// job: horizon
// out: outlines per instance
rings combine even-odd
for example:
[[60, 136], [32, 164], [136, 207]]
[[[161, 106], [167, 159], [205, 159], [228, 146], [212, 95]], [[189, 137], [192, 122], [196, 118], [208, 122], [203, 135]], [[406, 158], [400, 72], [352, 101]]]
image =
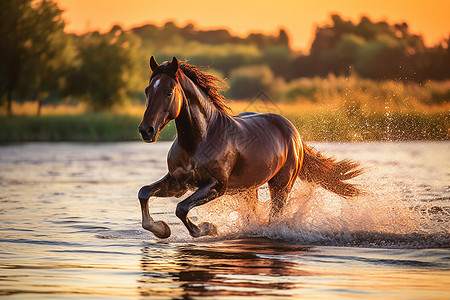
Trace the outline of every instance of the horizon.
[[[280, 29], [284, 29], [288, 34], [291, 48], [295, 50], [308, 51], [313, 40], [316, 27], [331, 23], [330, 15], [338, 14], [345, 20], [350, 20], [355, 23], [359, 21], [362, 16], [366, 16], [374, 22], [385, 21], [390, 24], [407, 22], [410, 32], [421, 36], [428, 47], [436, 45], [441, 41], [448, 38], [450, 34], [450, 19], [446, 16], [450, 8], [450, 1], [440, 0], [401, 0], [393, 2], [389, 0], [369, 0], [362, 2], [358, 0], [344, 0], [337, 3], [327, 0], [318, 0], [313, 3], [308, 1], [282, 1], [282, 5], [269, 1], [258, 1], [256, 6], [254, 1], [247, 1], [229, 0], [216, 11], [211, 10], [211, 0], [201, 0], [190, 2], [188, 6], [180, 0], [172, 1], [169, 7], [166, 3], [137, 0], [109, 0], [106, 7], [104, 1], [98, 0], [56, 0], [60, 8], [64, 10], [63, 17], [66, 22], [66, 32], [80, 34], [85, 32], [97, 30], [103, 32], [108, 31], [114, 25], [119, 25], [126, 30], [147, 24], [161, 26], [170, 21], [174, 22], [178, 26], [184, 26], [191, 23], [199, 30], [226, 29], [233, 35], [244, 37], [253, 32], [275, 35]], [[389, 6], [389, 12], [384, 8]]]

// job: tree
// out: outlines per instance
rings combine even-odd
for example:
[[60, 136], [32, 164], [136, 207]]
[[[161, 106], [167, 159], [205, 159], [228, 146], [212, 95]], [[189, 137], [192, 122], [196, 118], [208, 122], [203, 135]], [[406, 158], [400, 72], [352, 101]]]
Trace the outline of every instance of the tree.
[[255, 97], [262, 92], [270, 93], [272, 84], [274, 80], [273, 74], [270, 68], [266, 65], [248, 66], [238, 68], [232, 71], [230, 75], [230, 79], [229, 84], [230, 88], [227, 92], [228, 96], [235, 99], [251, 99]]
[[351, 67], [354, 66], [359, 54], [359, 50], [365, 43], [364, 39], [353, 34], [344, 34], [339, 41], [333, 48], [325, 50], [321, 53], [320, 58], [320, 64], [318, 64], [318, 71], [320, 75], [324, 76], [330, 73], [337, 75], [344, 75], [348, 76], [350, 72]]
[[0, 48], [0, 100], [6, 97], [8, 114], [12, 115], [12, 102], [13, 92], [24, 94], [29, 93], [36, 89], [47, 90], [51, 88], [49, 75], [58, 67], [52, 62], [60, 55], [62, 37], [65, 24], [61, 17], [61, 12], [56, 3], [50, 0], [35, 1], [29, 0], [5, 0], [0, 2], [0, 34], [2, 41]]
[[274, 46], [272, 47], [268, 47], [262, 51], [261, 63], [269, 66], [273, 72], [275, 76], [279, 76], [287, 79], [290, 75], [292, 61], [290, 49], [286, 46]]
[[123, 103], [136, 89], [134, 76], [136, 68], [136, 55], [133, 49], [137, 48], [132, 44], [137, 42], [131, 35], [126, 33], [118, 26], [114, 26], [109, 33], [103, 34], [96, 32], [88, 33], [78, 39], [78, 52], [73, 69], [68, 73], [67, 94], [74, 96], [79, 97], [88, 104], [93, 111], [98, 111], [110, 109], [116, 104]]
[[45, 42], [36, 44], [25, 63], [26, 74], [30, 78], [21, 77], [21, 81], [27, 79], [19, 84], [25, 91], [27, 86], [33, 90], [38, 104], [38, 115], [40, 115], [42, 100], [47, 97], [50, 92], [58, 93], [60, 94], [64, 84], [65, 74], [69, 68], [73, 58], [74, 52], [71, 45], [69, 37], [65, 34], [64, 29], [65, 24], [61, 18], [61, 12], [56, 3], [49, 1], [43, 1], [41, 5], [35, 8], [37, 14], [42, 18], [55, 20], [55, 22], [48, 24], [36, 23], [35, 30], [45, 37]]
[[379, 35], [376, 39], [362, 46], [359, 53], [355, 68], [358, 73], [364, 77], [380, 80], [381, 79], [400, 79], [401, 73], [402, 62], [404, 62], [404, 48], [399, 41], [386, 35]]
[[294, 74], [301, 75], [315, 75], [326, 76], [330, 73], [337, 75], [348, 75], [351, 67], [355, 67], [356, 72], [362, 76], [377, 80], [384, 79], [411, 80], [422, 81], [426, 78], [439, 78], [435, 72], [437, 65], [444, 65], [445, 49], [436, 47], [434, 52], [427, 50], [421, 36], [410, 33], [407, 23], [402, 23], [391, 25], [384, 21], [373, 22], [367, 17], [362, 17], [357, 25], [343, 19], [337, 15], [331, 15], [332, 24], [317, 28], [314, 40], [310, 50], [310, 55], [295, 59], [293, 64], [299, 67], [305, 67], [305, 71], [295, 70]]

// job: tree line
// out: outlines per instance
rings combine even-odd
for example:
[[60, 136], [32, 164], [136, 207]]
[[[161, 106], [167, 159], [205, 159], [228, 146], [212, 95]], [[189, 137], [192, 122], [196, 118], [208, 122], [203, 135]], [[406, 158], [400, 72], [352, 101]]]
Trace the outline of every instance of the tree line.
[[330, 24], [317, 27], [314, 40], [307, 54], [294, 51], [290, 46], [288, 34], [283, 28], [275, 35], [252, 33], [245, 37], [234, 36], [226, 30], [201, 30], [190, 24], [181, 27], [172, 22], [159, 26], [150, 24], [126, 30], [116, 25], [104, 33], [94, 31], [79, 35], [66, 33], [62, 11], [53, 0], [5, 0], [0, 2], [0, 35], [2, 39], [0, 46], [0, 102], [11, 115], [11, 102], [23, 99], [35, 99], [39, 104], [72, 100], [86, 102], [92, 111], [107, 110], [117, 104], [133, 101], [143, 101], [143, 88], [149, 76], [148, 58], [154, 54], [160, 62], [175, 56], [181, 59], [188, 59], [191, 64], [210, 66], [210, 71], [228, 79], [230, 87], [226, 95], [235, 98], [245, 98], [268, 87], [273, 81], [280, 80], [288, 82], [301, 77], [324, 77], [330, 74], [346, 76], [355, 73], [361, 77], [376, 80], [393, 80], [421, 82], [427, 80], [444, 80], [450, 78], [450, 38], [430, 47], [425, 45], [421, 36], [410, 32], [407, 23], [389, 24], [385, 21], [375, 22], [363, 16], [358, 23], [342, 19], [339, 15], [332, 15]]

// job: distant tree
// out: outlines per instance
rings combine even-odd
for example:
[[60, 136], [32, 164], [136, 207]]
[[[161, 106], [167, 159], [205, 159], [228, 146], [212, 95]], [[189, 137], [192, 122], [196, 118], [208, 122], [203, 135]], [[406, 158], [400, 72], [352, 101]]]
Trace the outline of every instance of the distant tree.
[[357, 59], [355, 69], [361, 76], [379, 80], [382, 79], [395, 79], [401, 77], [402, 62], [404, 62], [404, 47], [399, 41], [386, 35], [378, 35], [377, 39], [363, 45], [359, 51], [359, 55]]
[[25, 93], [30, 92], [34, 89], [48, 90], [51, 79], [47, 77], [56, 67], [52, 62], [59, 56], [61, 47], [61, 38], [65, 24], [61, 17], [61, 12], [56, 3], [50, 0], [33, 1], [29, 0], [2, 0], [0, 4], [0, 35], [2, 39], [0, 45], [0, 100], [6, 98], [8, 115], [12, 115], [12, 102], [13, 92]]
[[101, 34], [97, 32], [88, 33], [79, 38], [77, 42], [78, 52], [76, 57], [74, 66], [68, 75], [67, 90], [67, 94], [77, 97], [86, 102], [93, 111], [98, 111], [111, 109], [114, 105], [124, 103], [136, 90], [136, 85], [135, 74], [139, 74], [136, 70], [136, 61], [137, 57], [134, 49], [139, 45], [134, 45], [137, 41], [129, 34], [125, 32], [118, 26], [114, 26], [111, 31], [105, 34]]
[[330, 73], [337, 75], [343, 75], [348, 76], [352, 67], [357, 61], [360, 49], [365, 43], [364, 39], [360, 37], [353, 34], [348, 33], [343, 35], [336, 45], [333, 48], [325, 50], [320, 54], [320, 61], [317, 65], [317, 70], [319, 75], [324, 76]]
[[[412, 80], [421, 81], [427, 78], [438, 78], [442, 73], [436, 66], [445, 65], [445, 47], [436, 47], [431, 50], [426, 48], [421, 36], [410, 33], [407, 23], [402, 23], [391, 25], [384, 21], [373, 22], [367, 17], [362, 17], [359, 23], [355, 24], [350, 21], [343, 20], [339, 15], [331, 15], [332, 24], [317, 28], [314, 40], [311, 46], [310, 55], [296, 58], [293, 64], [297, 66], [293, 73], [298, 76], [305, 75], [315, 75], [326, 76], [330, 73], [337, 75], [348, 75], [351, 67], [355, 67], [356, 72], [365, 77], [378, 80], [383, 79]], [[307, 69], [299, 69], [304, 66]]]
[[290, 77], [291, 66], [292, 62], [291, 52], [289, 48], [285, 46], [272, 46], [274, 47], [269, 47], [263, 50], [262, 53], [261, 63], [269, 66], [273, 72], [275, 76], [286, 78]]
[[270, 93], [272, 84], [274, 80], [273, 74], [269, 67], [265, 65], [259, 66], [249, 66], [238, 68], [232, 71], [230, 75], [230, 80], [226, 83], [231, 87], [227, 92], [228, 96], [235, 99], [251, 99], [255, 97], [262, 92], [266, 92]]
[[287, 79], [292, 79], [302, 77], [312, 77], [316, 75], [317, 75], [316, 68], [316, 66], [313, 61], [310, 55], [301, 54], [293, 58], [291, 66], [290, 77]]
[[287, 33], [286, 30], [282, 29], [279, 30], [278, 40], [278, 44], [281, 46], [283, 46], [289, 49], [290, 45], [289, 44], [289, 38]]

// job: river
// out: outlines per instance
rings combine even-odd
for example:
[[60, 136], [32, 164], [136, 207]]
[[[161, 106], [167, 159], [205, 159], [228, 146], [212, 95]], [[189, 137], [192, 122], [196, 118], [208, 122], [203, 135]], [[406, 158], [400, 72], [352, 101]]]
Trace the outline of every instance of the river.
[[162, 241], [141, 228], [137, 193], [140, 187], [158, 179], [166, 173], [166, 155], [171, 143], [161, 142], [150, 145], [140, 142], [100, 144], [54, 143], [35, 143], [0, 146], [0, 296], [12, 299], [229, 299], [258, 298], [283, 299], [302, 298], [315, 299], [345, 298], [392, 299], [450, 299], [450, 142], [431, 142], [315, 143], [315, 148], [329, 155], [360, 161], [366, 172], [354, 181], [363, 188], [364, 194], [354, 199], [344, 199], [311, 184], [297, 182], [280, 222], [266, 226], [268, 199], [267, 186], [259, 189], [260, 198], [255, 211], [251, 211], [245, 200], [238, 197], [225, 197], [193, 210], [192, 215], [196, 222], [209, 221], [217, 224], [219, 237], [191, 238], [174, 213], [178, 199], [151, 199], [151, 213], [155, 218], [166, 221], [172, 229], [172, 237]]

